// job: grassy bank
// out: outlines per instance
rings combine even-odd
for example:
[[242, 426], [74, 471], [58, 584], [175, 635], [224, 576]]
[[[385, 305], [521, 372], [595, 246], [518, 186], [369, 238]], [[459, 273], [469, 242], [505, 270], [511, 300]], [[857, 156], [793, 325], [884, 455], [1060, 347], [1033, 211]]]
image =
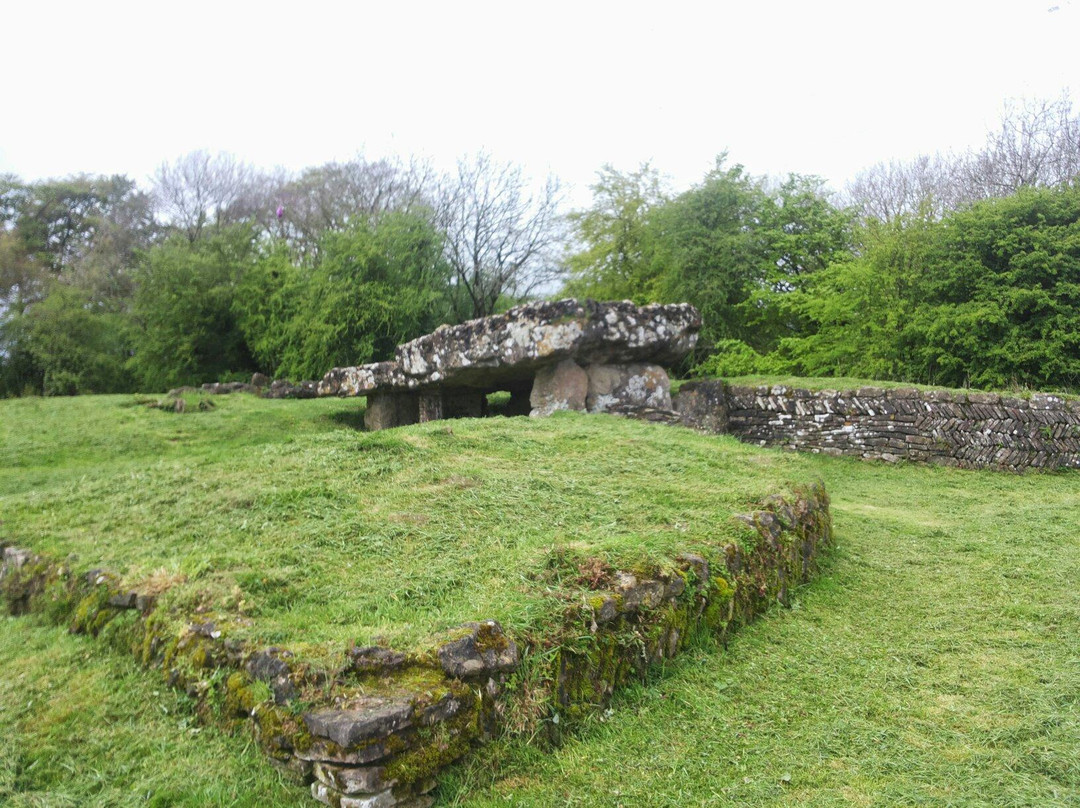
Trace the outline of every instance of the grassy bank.
[[824, 577], [804, 590], [796, 609], [779, 612], [739, 633], [725, 649], [707, 648], [674, 664], [650, 686], [625, 694], [611, 716], [551, 756], [515, 743], [491, 748], [443, 789], [445, 804], [468, 806], [549, 806], [866, 805], [1065, 806], [1080, 802], [1080, 590], [1080, 481], [1075, 474], [1021, 476], [813, 458], [832, 496], [838, 548]]
[[[0, 531], [34, 547], [78, 554], [86, 566], [112, 560], [133, 578], [158, 575], [177, 585], [176, 603], [250, 615], [252, 633], [290, 637], [306, 631], [333, 642], [383, 631], [402, 641], [423, 636], [421, 623], [494, 615], [519, 628], [544, 618], [540, 589], [560, 582], [527, 572], [560, 545], [573, 553], [649, 558], [724, 534], [715, 522], [771, 485], [821, 476], [831, 494], [838, 546], [819, 581], [798, 592], [795, 609], [778, 611], [733, 636], [727, 648], [700, 647], [617, 700], [614, 710], [552, 754], [512, 741], [488, 747], [439, 787], [441, 806], [933, 805], [1073, 805], [1080, 801], [1080, 480], [1075, 473], [1012, 475], [785, 454], [677, 429], [598, 417], [438, 423], [373, 435], [357, 434], [355, 402], [262, 402], [244, 397], [215, 399], [216, 409], [176, 415], [117, 398], [0, 403]], [[16, 805], [296, 805], [306, 800], [301, 789], [282, 781], [243, 736], [229, 737], [195, 723], [189, 703], [121, 655], [28, 618], [6, 618], [0, 628], [0, 803]], [[362, 590], [337, 559], [380, 571], [371, 586], [403, 593], [384, 605]]]
[[623, 419], [570, 414], [549, 419], [501, 418], [434, 423], [379, 433], [358, 432], [356, 401], [268, 401], [237, 395], [210, 398], [213, 408], [202, 412], [193, 400], [184, 415], [147, 407], [128, 397], [0, 402], [5, 434], [0, 447], [2, 536], [11, 542], [60, 557], [75, 556], [75, 569], [102, 567], [119, 572], [133, 588], [167, 589], [162, 599], [179, 614], [212, 617], [233, 636], [283, 644], [370, 644], [377, 636], [406, 649], [439, 631], [470, 620], [495, 618], [514, 631], [548, 626], [559, 606], [551, 590], [573, 588], [579, 565], [594, 557], [623, 568], [664, 565], [678, 552], [712, 550], [741, 535], [730, 516], [752, 509], [761, 498], [807, 480], [801, 457], [762, 454], [735, 442]]

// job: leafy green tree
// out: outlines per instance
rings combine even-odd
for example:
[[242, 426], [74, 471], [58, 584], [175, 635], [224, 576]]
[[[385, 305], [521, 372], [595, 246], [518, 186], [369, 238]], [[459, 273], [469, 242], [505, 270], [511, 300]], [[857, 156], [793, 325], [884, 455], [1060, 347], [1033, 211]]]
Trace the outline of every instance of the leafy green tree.
[[324, 233], [318, 249], [319, 262], [310, 270], [292, 265], [282, 246], [263, 255], [244, 279], [235, 307], [244, 333], [262, 367], [280, 377], [318, 379], [334, 366], [349, 365], [390, 358], [397, 344], [428, 332], [452, 317], [448, 290], [450, 269], [443, 256], [443, 238], [423, 214], [387, 213], [377, 218], [360, 220], [343, 230]]
[[305, 298], [311, 270], [294, 262], [290, 244], [281, 238], [264, 246], [260, 255], [246, 270], [240, 282], [232, 305], [240, 329], [260, 371], [278, 377], [287, 376], [286, 357], [295, 348], [294, 341], [302, 338]]
[[607, 300], [630, 299], [642, 304], [656, 298], [654, 287], [658, 267], [654, 258], [654, 229], [650, 223], [650, 213], [668, 200], [659, 173], [648, 164], [643, 164], [635, 171], [622, 174], [607, 164], [598, 173], [597, 181], [592, 185], [593, 203], [589, 209], [571, 214], [570, 219], [574, 237], [583, 248], [569, 257], [567, 262], [570, 278], [564, 290], [571, 296]]
[[713, 347], [713, 353], [690, 371], [690, 375], [705, 377], [734, 377], [752, 375], [765, 375], [785, 372], [786, 365], [774, 355], [762, 355], [741, 340], [725, 339], [716, 343]]
[[60, 275], [71, 269], [99, 243], [101, 231], [111, 222], [119, 222], [132, 233], [150, 230], [152, 223], [149, 198], [137, 189], [134, 181], [119, 175], [109, 177], [81, 175], [65, 179], [41, 182], [26, 186], [15, 197], [13, 217], [16, 229], [30, 256], [54, 275]]
[[127, 366], [130, 347], [130, 324], [126, 317], [94, 304], [89, 293], [77, 287], [54, 281], [48, 295], [22, 315], [20, 325], [22, 332], [21, 347], [29, 353], [42, 375], [43, 392], [47, 395], [72, 395], [82, 393], [108, 393], [129, 390], [132, 382]]
[[29, 303], [42, 295], [47, 276], [34, 262], [18, 232], [14, 230], [0, 232], [0, 315], [5, 313], [13, 315], [21, 314]]
[[658, 268], [653, 290], [659, 302], [689, 301], [701, 311], [703, 324], [698, 354], [707, 354], [719, 340], [737, 339], [756, 350], [769, 350], [773, 338], [769, 330], [760, 326], [768, 308], [762, 298], [778, 291], [779, 257], [773, 243], [778, 233], [770, 233], [765, 225], [772, 213], [772, 203], [760, 181], [747, 174], [741, 165], [727, 166], [723, 155], [700, 183], [659, 208], [652, 218], [654, 246], [653, 259]]
[[[100, 177], [84, 176], [26, 184], [9, 175], [0, 179], [0, 394], [18, 393], [28, 389], [50, 392], [89, 389], [116, 389], [122, 376], [104, 369], [95, 356], [108, 365], [115, 356], [103, 335], [115, 333], [115, 318], [101, 315], [124, 315], [130, 302], [132, 270], [139, 252], [151, 244], [157, 233], [149, 198], [124, 176]], [[77, 338], [65, 341], [63, 333], [49, 334], [44, 324], [53, 329], [70, 328]], [[65, 359], [59, 353], [66, 346], [72, 353]], [[56, 382], [64, 373], [70, 382]]]
[[756, 290], [743, 307], [749, 328], [754, 332], [753, 344], [766, 351], [773, 349], [781, 339], [807, 332], [808, 324], [788, 302], [791, 293], [801, 290], [812, 278], [835, 262], [851, 257], [855, 243], [855, 210], [835, 206], [822, 178], [792, 174], [774, 188], [766, 188], [766, 198], [762, 203], [753, 222], [746, 226], [758, 229], [762, 247], [761, 275]]
[[142, 389], [154, 390], [227, 378], [231, 374], [251, 372], [255, 365], [237, 321], [233, 303], [237, 286], [255, 257], [253, 228], [249, 225], [236, 225], [192, 243], [183, 235], [176, 235], [149, 251], [137, 272], [132, 312], [136, 327], [131, 368]]
[[1080, 382], [1080, 185], [1054, 189], [1024, 189], [1010, 197], [985, 200], [939, 219], [916, 212], [884, 223], [870, 221], [861, 254], [835, 261], [787, 299], [788, 305], [808, 324], [804, 334], [784, 339], [772, 358], [789, 370], [807, 375], [850, 375], [946, 385], [1003, 388], [1013, 386], [1075, 388]]
[[448, 295], [450, 268], [443, 256], [443, 237], [424, 216], [391, 212], [372, 222], [362, 222], [345, 231], [328, 233], [321, 244], [322, 259], [312, 274], [300, 317], [293, 320], [293, 337], [281, 368], [286, 376], [310, 378], [320, 377], [332, 367], [390, 358], [397, 344], [426, 333], [451, 317], [451, 302]]
[[23, 332], [22, 318], [17, 315], [0, 311], [0, 397], [15, 396], [40, 392], [42, 373], [28, 349]]
[[786, 304], [786, 298], [837, 258], [849, 255], [853, 245], [854, 213], [834, 207], [820, 178], [792, 175], [778, 185], [749, 175], [740, 165], [727, 166], [723, 154], [700, 184], [673, 198], [664, 195], [657, 173], [647, 165], [627, 175], [605, 167], [594, 187], [594, 206], [572, 217], [581, 250], [567, 260], [573, 278], [565, 290], [574, 294], [605, 298], [629, 298], [639, 302], [691, 302], [702, 312], [704, 323], [698, 356], [720, 349], [738, 354], [740, 367], [776, 347], [780, 340], [802, 332], [807, 323], [798, 309]]
[[871, 220], [864, 233], [862, 251], [838, 255], [783, 301], [784, 309], [803, 324], [800, 332], [781, 339], [771, 359], [787, 371], [812, 376], [849, 376], [916, 381], [929, 381], [912, 378], [911, 356], [922, 336], [914, 318], [925, 274], [934, 263], [930, 256], [937, 225], [930, 218], [917, 213], [883, 223]]
[[955, 385], [968, 383], [980, 387], [1028, 386], [1035, 387], [1076, 387], [1080, 382], [1080, 184], [1057, 188], [1026, 188], [1010, 197], [982, 201], [947, 218], [942, 225], [933, 260], [934, 272], [928, 273], [923, 291], [921, 319], [926, 338], [918, 356], [917, 371], [938, 382]]
[[741, 166], [725, 167], [722, 156], [701, 183], [656, 210], [653, 220], [655, 245], [653, 259], [658, 269], [652, 289], [658, 302], [690, 301], [701, 311], [704, 323], [699, 348], [705, 353], [720, 339], [738, 339], [756, 348], [756, 335], [749, 321], [754, 297], [765, 289], [767, 239], [763, 239], [759, 224], [767, 198], [760, 186]]

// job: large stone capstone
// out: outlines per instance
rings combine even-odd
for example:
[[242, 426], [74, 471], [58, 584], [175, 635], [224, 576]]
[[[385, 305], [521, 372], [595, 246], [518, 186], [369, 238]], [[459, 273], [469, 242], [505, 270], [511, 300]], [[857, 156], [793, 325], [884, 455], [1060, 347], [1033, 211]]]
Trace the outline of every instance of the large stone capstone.
[[568, 300], [521, 305], [501, 314], [439, 329], [396, 348], [395, 360], [330, 370], [319, 385], [319, 395], [368, 396], [367, 427], [378, 429], [445, 418], [485, 415], [487, 392], [510, 391], [512, 413], [524, 412], [530, 403], [532, 415], [546, 415], [561, 408], [625, 413], [643, 409], [670, 409], [669, 381], [664, 367], [681, 361], [693, 348], [702, 322], [698, 311], [688, 304], [637, 306], [628, 301], [603, 302]]

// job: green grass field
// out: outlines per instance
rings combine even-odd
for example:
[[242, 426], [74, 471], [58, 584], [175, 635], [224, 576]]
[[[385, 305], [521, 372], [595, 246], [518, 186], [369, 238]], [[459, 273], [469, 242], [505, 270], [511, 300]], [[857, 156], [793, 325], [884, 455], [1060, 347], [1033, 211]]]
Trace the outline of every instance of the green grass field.
[[[178, 582], [178, 606], [209, 598], [214, 609], [249, 611], [257, 636], [300, 636], [303, 620], [323, 616], [318, 642], [391, 632], [397, 641], [416, 642], [435, 624], [493, 615], [518, 628], [543, 620], [543, 601], [522, 569], [547, 558], [553, 546], [580, 541], [579, 552], [655, 558], [723, 535], [725, 515], [780, 485], [821, 476], [832, 496], [837, 544], [820, 579], [799, 592], [795, 609], [776, 611], [733, 637], [727, 648], [700, 646], [619, 699], [612, 711], [552, 754], [513, 740], [494, 744], [451, 773], [439, 790], [440, 804], [469, 806], [928, 805], [1072, 805], [1080, 801], [1080, 482], [1075, 473], [1012, 475], [784, 454], [669, 427], [598, 417], [443, 422], [372, 435], [357, 433], [355, 402], [261, 402], [243, 397], [215, 399], [215, 410], [175, 415], [117, 397], [0, 402], [0, 535], [40, 549], [76, 553], [86, 566], [112, 560], [129, 574]], [[304, 805], [303, 789], [282, 780], [246, 740], [197, 726], [188, 703], [128, 659], [31, 618], [6, 618], [0, 629], [0, 805]], [[331, 557], [386, 570], [374, 587], [419, 587], [378, 613], [349, 573], [325, 583]], [[491, 554], [514, 559], [513, 574], [480, 552], [449, 586], [444, 575], [464, 562], [459, 543], [481, 536]], [[407, 559], [427, 543], [451, 557]], [[497, 596], [467, 581], [496, 580]], [[402, 577], [393, 564], [412, 564]]]
[[8, 808], [85, 808], [89, 806], [139, 806], [201, 808], [208, 806], [265, 806], [269, 808], [293, 808], [310, 799], [303, 788], [275, 771], [254, 743], [198, 722], [191, 701], [137, 665], [133, 658], [40, 621], [38, 617], [0, 617], [0, 804]]

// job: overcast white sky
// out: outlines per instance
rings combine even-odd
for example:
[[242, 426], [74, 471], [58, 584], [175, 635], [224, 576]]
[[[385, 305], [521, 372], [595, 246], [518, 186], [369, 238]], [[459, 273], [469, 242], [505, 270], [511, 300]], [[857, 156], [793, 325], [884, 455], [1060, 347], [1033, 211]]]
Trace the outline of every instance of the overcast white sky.
[[588, 202], [587, 186], [602, 163], [628, 170], [649, 159], [681, 188], [701, 178], [721, 150], [756, 174], [796, 172], [824, 175], [836, 187], [874, 162], [978, 145], [1009, 97], [1057, 98], [1067, 89], [1080, 107], [1080, 0], [970, 0], [667, 2], [319, 2], [17, 2], [7, 0], [0, 15], [6, 76], [0, 109], [0, 169], [28, 180], [77, 173], [124, 173], [144, 182], [158, 164], [198, 148], [227, 151], [258, 166], [295, 169], [356, 155], [416, 154], [448, 168], [460, 154], [484, 148], [539, 175], [552, 170], [574, 187], [573, 201]]

